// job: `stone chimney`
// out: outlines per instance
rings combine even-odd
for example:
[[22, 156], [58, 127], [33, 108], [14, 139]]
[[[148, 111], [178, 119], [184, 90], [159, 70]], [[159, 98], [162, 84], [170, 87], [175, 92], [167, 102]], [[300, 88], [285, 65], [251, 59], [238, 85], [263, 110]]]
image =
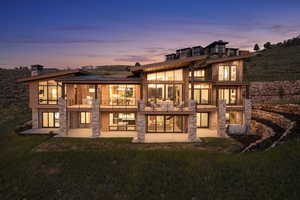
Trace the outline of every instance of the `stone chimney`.
[[42, 70], [43, 70], [44, 66], [40, 65], [31, 65], [31, 76], [35, 76], [40, 75]]

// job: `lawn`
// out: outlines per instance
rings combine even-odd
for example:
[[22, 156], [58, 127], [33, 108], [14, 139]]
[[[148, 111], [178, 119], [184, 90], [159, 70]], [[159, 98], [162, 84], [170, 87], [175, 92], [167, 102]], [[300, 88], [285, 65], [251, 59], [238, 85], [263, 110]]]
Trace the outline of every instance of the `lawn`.
[[12, 131], [18, 120], [5, 122], [0, 125], [0, 199], [128, 199], [182, 199], [186, 200], [209, 199], [299, 199], [300, 187], [300, 140], [294, 140], [271, 151], [244, 154], [236, 153], [238, 144], [230, 140], [206, 139], [202, 145], [186, 144], [136, 144], [130, 144], [128, 139], [72, 139], [54, 138], [47, 136], [19, 136]]

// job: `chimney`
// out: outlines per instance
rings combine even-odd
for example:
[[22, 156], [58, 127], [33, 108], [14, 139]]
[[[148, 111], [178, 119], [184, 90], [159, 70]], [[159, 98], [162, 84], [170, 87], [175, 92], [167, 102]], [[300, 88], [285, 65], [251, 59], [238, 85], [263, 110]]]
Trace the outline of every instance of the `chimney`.
[[40, 75], [41, 71], [43, 70], [44, 66], [40, 65], [31, 65], [31, 76], [35, 76]]

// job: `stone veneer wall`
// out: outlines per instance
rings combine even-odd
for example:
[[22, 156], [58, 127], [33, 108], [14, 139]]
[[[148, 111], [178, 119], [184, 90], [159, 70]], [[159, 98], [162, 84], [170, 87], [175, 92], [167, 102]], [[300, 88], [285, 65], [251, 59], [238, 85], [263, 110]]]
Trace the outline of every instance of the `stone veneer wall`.
[[269, 112], [260, 110], [253, 109], [252, 112], [253, 119], [254, 118], [263, 119], [271, 122], [275, 124], [284, 129], [287, 129], [289, 126], [291, 122], [292, 121], [279, 114]]
[[[188, 141], [191, 142], [196, 142], [200, 140], [197, 137], [197, 120], [196, 113], [195, 113], [188, 115]], [[189, 100], [188, 103], [189, 108], [191, 111], [195, 111], [196, 109], [196, 101], [192, 100]]]
[[226, 137], [227, 133], [226, 135], [226, 119], [225, 115], [226, 111], [226, 104], [224, 100], [219, 100], [218, 103], [218, 135], [221, 137]]
[[244, 122], [247, 127], [250, 127], [252, 116], [252, 107], [251, 100], [249, 99], [245, 99], [244, 102]]
[[260, 136], [261, 136], [263, 140], [264, 139], [272, 136], [276, 134], [275, 133], [273, 129], [267, 126], [262, 123], [258, 122], [254, 120], [252, 120], [251, 123], [251, 132], [255, 133]]
[[284, 113], [296, 115], [300, 115], [300, 105], [292, 104], [275, 104], [277, 105], [271, 104], [257, 104], [253, 106], [253, 109], [266, 110], [264, 111], [277, 112]]
[[100, 134], [100, 116], [99, 105], [100, 107], [99, 99], [93, 99], [92, 102], [92, 114], [91, 112], [92, 116], [91, 123], [92, 133], [92, 137], [98, 137]]
[[300, 80], [295, 80], [297, 81], [283, 81], [261, 82], [251, 82], [250, 85], [250, 95], [253, 103], [266, 103], [277, 102], [282, 100], [289, 101], [299, 101], [300, 99]]
[[58, 100], [59, 116], [59, 122], [60, 126], [59, 131], [59, 135], [64, 136], [67, 134], [67, 111], [66, 100], [64, 100], [64, 99], [60, 97]]
[[39, 112], [38, 114], [38, 109], [36, 108], [32, 108], [32, 128], [39, 128], [38, 120]]
[[[145, 141], [146, 125], [146, 117], [144, 113], [142, 113], [138, 112], [137, 115], [136, 123], [137, 133], [137, 137], [133, 139], [133, 142], [137, 143], [141, 143]], [[143, 100], [139, 100], [138, 103], [139, 107], [139, 111], [144, 111], [145, 109], [145, 104]]]

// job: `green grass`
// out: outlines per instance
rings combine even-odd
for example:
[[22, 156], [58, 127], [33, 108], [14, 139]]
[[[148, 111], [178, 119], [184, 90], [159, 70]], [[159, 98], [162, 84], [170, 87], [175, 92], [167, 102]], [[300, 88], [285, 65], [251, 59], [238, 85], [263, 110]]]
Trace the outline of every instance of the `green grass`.
[[284, 47], [265, 50], [260, 52], [260, 54], [248, 60], [250, 62], [246, 62], [245, 69], [245, 76], [246, 80], [251, 81], [265, 81], [288, 80], [300, 80], [300, 46], [293, 46], [291, 47]]
[[[281, 146], [269, 152], [263, 152], [243, 154], [200, 150], [196, 148], [180, 148], [173, 150], [160, 148], [152, 149], [142, 149], [128, 148], [128, 140], [124, 139], [90, 140], [52, 138], [45, 136], [19, 136], [12, 131], [18, 120], [7, 122], [1, 125], [0, 142], [0, 199], [131, 199], [231, 199], [299, 199], [300, 175], [300, 140], [295, 140]], [[63, 151], [48, 151], [36, 152], [35, 150], [44, 144], [52, 144], [54, 143], [68, 144], [85, 146], [85, 148], [73, 149], [63, 149]], [[225, 148], [233, 144], [218, 140], [206, 140], [205, 145], [210, 147], [219, 146]], [[104, 148], [90, 148], [89, 144], [98, 143], [103, 145], [103, 141], [108, 145]]]

